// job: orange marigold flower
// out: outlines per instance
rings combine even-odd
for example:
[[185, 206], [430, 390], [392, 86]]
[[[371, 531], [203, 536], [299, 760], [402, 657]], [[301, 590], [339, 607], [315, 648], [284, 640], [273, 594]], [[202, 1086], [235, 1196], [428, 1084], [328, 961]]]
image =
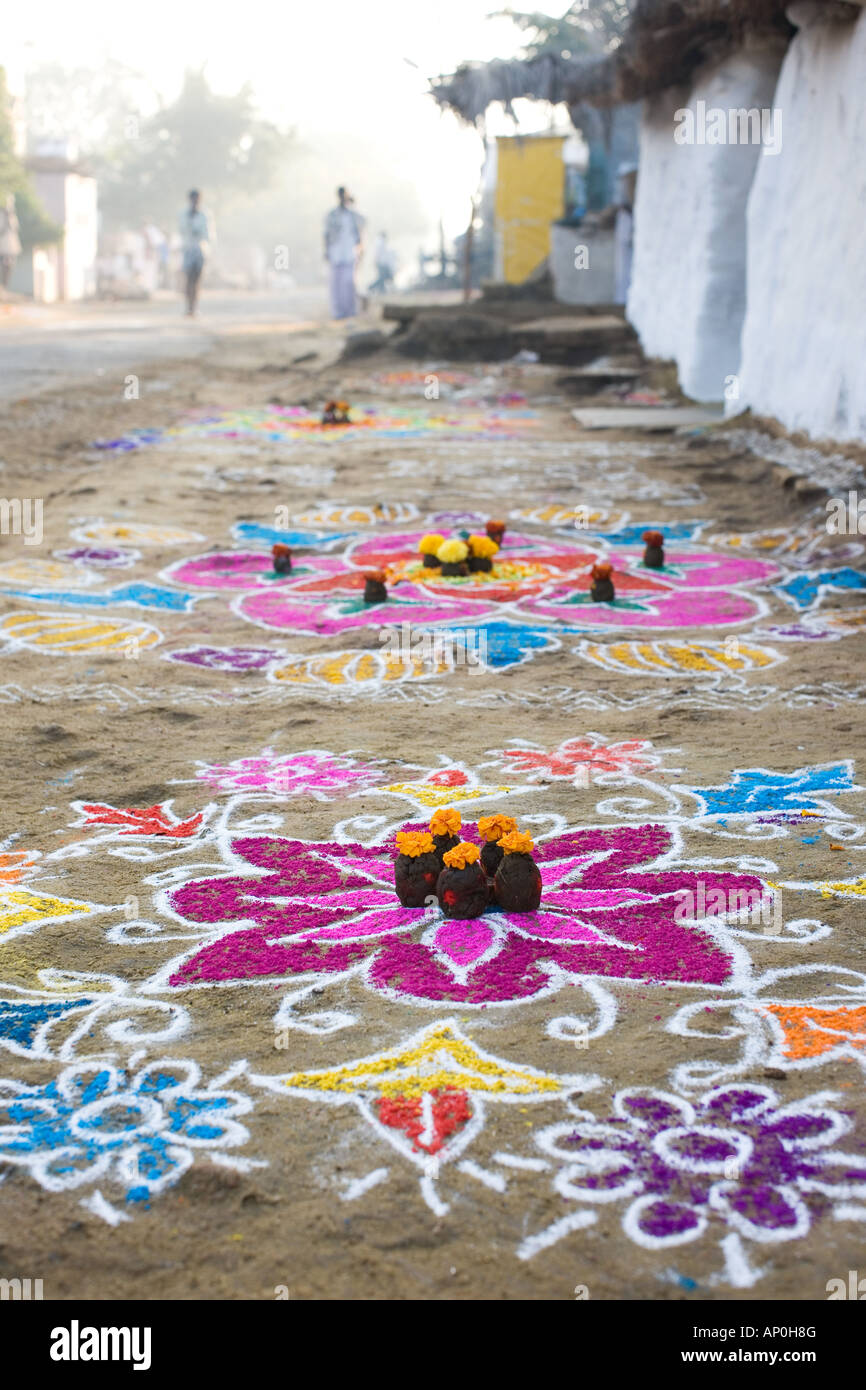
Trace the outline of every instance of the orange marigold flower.
[[534, 847], [534, 843], [529, 834], [524, 833], [514, 830], [500, 839], [499, 844], [505, 854], [516, 853], [530, 854]]
[[495, 843], [499, 841], [506, 835], [517, 830], [517, 823], [514, 818], [500, 813], [478, 818], [478, 831], [486, 841]]
[[396, 841], [399, 854], [410, 857], [417, 857], [422, 854], [434, 851], [435, 847], [432, 835], [428, 832], [408, 832], [396, 832]]
[[495, 540], [485, 535], [471, 534], [468, 539], [468, 544], [473, 555], [479, 558], [492, 558], [498, 551], [500, 547]]
[[452, 868], [462, 869], [476, 862], [480, 856], [480, 850], [478, 846], [471, 842], [464, 841], [444, 854], [443, 859], [444, 864]]
[[451, 835], [457, 834], [461, 826], [461, 817], [459, 811], [453, 808], [443, 808], [434, 812], [429, 823], [430, 833], [435, 836]]

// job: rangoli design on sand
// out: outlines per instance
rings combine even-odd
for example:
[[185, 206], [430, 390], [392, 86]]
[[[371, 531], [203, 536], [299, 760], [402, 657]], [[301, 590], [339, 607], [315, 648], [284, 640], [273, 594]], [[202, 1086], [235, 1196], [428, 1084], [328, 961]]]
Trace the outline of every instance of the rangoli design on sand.
[[121, 453], [159, 445], [232, 444], [240, 441], [267, 444], [288, 444], [304, 441], [337, 445], [351, 440], [414, 439], [433, 435], [445, 439], [509, 438], [539, 422], [535, 411], [524, 409], [474, 411], [470, 409], [451, 410], [391, 407], [361, 404], [352, 406], [349, 424], [336, 427], [322, 424], [321, 414], [299, 406], [273, 406], [244, 410], [218, 410], [192, 413], [179, 423], [171, 427], [134, 429], [114, 439], [95, 441], [94, 449]]
[[[295, 977], [313, 972], [323, 978], [359, 972], [367, 986], [390, 996], [431, 1004], [452, 1000], [467, 1006], [507, 1004], [556, 991], [582, 976], [719, 984], [731, 979], [735, 958], [708, 929], [680, 923], [675, 915], [682, 891], [697, 893], [698, 874], [666, 867], [678, 857], [676, 835], [661, 825], [568, 830], [535, 846], [542, 874], [544, 910], [531, 914], [491, 911], [471, 922], [449, 922], [435, 909], [402, 908], [394, 895], [391, 848], [331, 842], [314, 844], [261, 836], [232, 840], [227, 859], [245, 872], [191, 882], [171, 893], [168, 906], [181, 919], [223, 928], [217, 939], [178, 962], [167, 978], [172, 987]], [[704, 872], [701, 877], [728, 900], [738, 892], [761, 895], [764, 885], [753, 875]], [[478, 835], [464, 824], [463, 835], [478, 842]], [[234, 920], [244, 924], [236, 930], [224, 930]]]
[[149, 624], [129, 620], [70, 615], [65, 613], [15, 612], [0, 619], [0, 639], [11, 647], [20, 647], [31, 651], [65, 655], [100, 651], [115, 652], [121, 656], [133, 655], [162, 641], [161, 633]]
[[[485, 1127], [488, 1106], [526, 1104], [558, 1098], [573, 1090], [588, 1091], [599, 1085], [599, 1078], [588, 1075], [555, 1076], [525, 1065], [514, 1065], [485, 1051], [464, 1035], [455, 1019], [445, 1019], [420, 1030], [398, 1048], [320, 1070], [276, 1076], [251, 1075], [251, 1080], [277, 1093], [338, 1106], [352, 1105], [380, 1139], [420, 1170], [421, 1195], [436, 1215], [444, 1215], [450, 1207], [436, 1191], [435, 1181], [445, 1163], [457, 1161]], [[470, 1160], [459, 1165], [462, 1172], [496, 1191], [505, 1191], [505, 1177]], [[387, 1169], [379, 1169], [342, 1189], [343, 1201], [355, 1200], [388, 1177]]]
[[203, 541], [204, 537], [198, 532], [186, 528], [150, 523], [126, 521], [108, 521], [100, 519], [81, 523], [71, 531], [72, 539], [86, 545], [117, 547], [138, 547], [145, 548], [192, 544]]
[[606, 743], [603, 735], [591, 732], [565, 741], [551, 752], [516, 738], [510, 741], [518, 746], [504, 748], [497, 754], [503, 765], [526, 776], [530, 781], [545, 781], [549, 779], [575, 781], [582, 774], [593, 780], [606, 773], [647, 774], [661, 766], [662, 756], [654, 751], [650, 740], [635, 739]]
[[[806, 1236], [813, 1224], [825, 1217], [843, 1219], [853, 1217], [852, 1200], [866, 1198], [866, 1157], [841, 1150], [838, 1143], [853, 1131], [851, 1118], [840, 1109], [841, 1095], [826, 1090], [786, 1104], [771, 1086], [744, 1083], [710, 1089], [690, 1101], [664, 1091], [630, 1088], [614, 1095], [612, 1112], [600, 1120], [590, 1111], [573, 1107], [575, 1119], [550, 1126], [537, 1136], [537, 1145], [557, 1169], [552, 1186], [561, 1197], [576, 1204], [576, 1214], [596, 1220], [607, 1204], [622, 1203], [621, 1227], [626, 1236], [646, 1250], [659, 1251], [687, 1244], [721, 1227], [726, 1279], [735, 1286], [748, 1287], [761, 1277], [744, 1252], [744, 1241], [761, 1249]], [[518, 1253], [526, 1259], [567, 1231], [567, 1216], [558, 1227], [526, 1240]]]
[[[311, 556], [304, 560], [305, 571], [276, 587], [262, 579], [234, 605], [239, 614], [261, 626], [303, 633], [337, 634], [373, 623], [378, 626], [403, 623], [462, 626], [502, 622], [545, 625], [578, 631], [594, 628], [724, 626], [747, 622], [764, 614], [763, 601], [742, 590], [771, 576], [769, 563], [687, 550], [677, 554], [666, 571], [649, 572], [642, 564], [642, 552], [619, 547], [613, 556], [617, 597], [613, 604], [593, 604], [589, 597], [591, 565], [605, 556], [603, 548], [567, 546], [533, 536], [508, 535], [491, 572], [451, 578], [424, 569], [417, 548], [423, 532], [356, 541], [341, 557]], [[172, 571], [172, 581], [190, 587], [212, 587], [214, 557], [204, 557]], [[364, 570], [384, 570], [389, 600], [372, 611], [361, 599]], [[270, 566], [264, 556], [263, 571]]]
[[0, 1164], [23, 1169], [48, 1192], [88, 1189], [86, 1204], [111, 1224], [130, 1218], [122, 1208], [116, 1208], [101, 1190], [127, 1203], [144, 1204], [178, 1181], [200, 1155], [243, 1172], [255, 1166], [255, 1161], [232, 1153], [250, 1138], [239, 1118], [253, 1109], [249, 1096], [223, 1088], [218, 1079], [202, 1086], [199, 1067], [192, 1062], [161, 1058], [134, 1072], [108, 1064], [76, 1062], [42, 1085], [0, 1080]]
[[203, 765], [195, 776], [221, 791], [247, 789], [279, 795], [306, 795], [324, 801], [357, 789], [370, 787], [383, 779], [375, 767], [350, 755], [336, 757], [326, 751], [316, 749], [290, 755], [280, 755], [266, 747], [259, 756], [242, 758], [228, 765]]
[[[616, 1223], [626, 1239], [660, 1259], [677, 1246], [700, 1249], [706, 1287], [750, 1288], [769, 1272], [775, 1247], [802, 1239], [821, 1224], [861, 1223], [866, 1215], [866, 1153], [850, 1112], [845, 1080], [822, 1088], [821, 1067], [847, 1062], [852, 1081], [866, 1071], [866, 971], [821, 963], [821, 945], [835, 929], [815, 914], [827, 900], [866, 898], [860, 788], [852, 759], [794, 768], [735, 767], [715, 785], [699, 785], [683, 771], [681, 750], [593, 729], [551, 747], [518, 737], [495, 745], [477, 766], [441, 755], [433, 765], [387, 762], [362, 750], [252, 748], [235, 759], [192, 766], [183, 800], [125, 806], [98, 799], [74, 801], [73, 839], [42, 853], [10, 841], [0, 851], [0, 960], [11, 937], [70, 919], [112, 949], [160, 951], [162, 963], [140, 984], [106, 973], [40, 968], [29, 980], [0, 985], [0, 1055], [54, 1069], [37, 1081], [0, 1081], [0, 1172], [20, 1168], [48, 1192], [75, 1190], [90, 1216], [113, 1225], [130, 1219], [198, 1162], [249, 1172], [257, 1165], [253, 1110], [264, 1091], [294, 1107], [316, 1102], [360, 1114], [368, 1136], [330, 1186], [341, 1203], [378, 1203], [396, 1161], [416, 1171], [423, 1203], [442, 1219], [470, 1194], [475, 1202], [548, 1189], [561, 1209], [547, 1225], [527, 1219], [513, 1257], [533, 1261], [589, 1228]], [[420, 908], [402, 907], [394, 889], [395, 833], [426, 830], [427, 816], [458, 809], [463, 843], [479, 844], [478, 817], [506, 811], [531, 831], [543, 892], [538, 911], [521, 913], [490, 906], [472, 919], [446, 918], [433, 896]], [[227, 1057], [204, 1075], [178, 1048], [198, 1033], [202, 989], [256, 986], [276, 1042], [271, 1066]], [[659, 1001], [652, 1028], [680, 1044], [664, 1086], [614, 1088], [596, 1042], [615, 1029], [629, 999]], [[119, 855], [136, 874], [132, 907], [56, 894], [58, 868]], [[557, 997], [539, 1025], [548, 1040], [574, 1049], [575, 1065], [533, 1066], [489, 1033], [535, 1001]], [[769, 853], [805, 830], [821, 834], [853, 856], [837, 875], [787, 875]], [[403, 1013], [396, 1037], [372, 1053], [348, 1039], [376, 995]], [[288, 835], [296, 797], [308, 798], [333, 831], [319, 840]], [[583, 824], [546, 809], [549, 797], [583, 787]], [[765, 1079], [809, 1070], [808, 1094], [793, 1102]], [[291, 1065], [295, 1035], [307, 1035], [321, 1060]]]

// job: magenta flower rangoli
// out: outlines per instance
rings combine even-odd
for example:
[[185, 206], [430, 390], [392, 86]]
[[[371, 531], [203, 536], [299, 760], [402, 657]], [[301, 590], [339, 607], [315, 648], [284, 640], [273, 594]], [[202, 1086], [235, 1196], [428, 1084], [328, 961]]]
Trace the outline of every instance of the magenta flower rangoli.
[[[438, 625], [511, 621], [585, 630], [598, 627], [679, 628], [739, 624], [764, 614], [764, 602], [744, 590], [779, 575], [772, 562], [743, 556], [669, 547], [669, 560], [663, 571], [649, 571], [642, 563], [642, 548], [616, 546], [608, 553], [602, 542], [575, 544], [509, 532], [490, 572], [452, 578], [424, 568], [417, 550], [423, 531], [359, 538], [340, 555], [309, 552], [288, 577], [274, 575], [270, 553], [239, 551], [201, 555], [171, 566], [165, 577], [184, 588], [237, 591], [234, 607], [240, 616], [262, 627], [299, 633], [335, 635], [383, 621], [383, 611], [363, 603], [364, 569], [383, 569], [388, 587], [387, 621]], [[590, 567], [600, 558], [613, 561], [617, 600], [613, 606], [589, 601]]]
[[[570, 977], [585, 976], [721, 985], [729, 979], [734, 960], [707, 928], [683, 923], [674, 916], [684, 890], [695, 893], [699, 877], [692, 871], [652, 866], [674, 846], [671, 832], [661, 825], [570, 830], [536, 845], [535, 857], [543, 877], [541, 910], [530, 914], [489, 911], [473, 921], [445, 921], [435, 908], [402, 908], [394, 892], [392, 848], [327, 842], [312, 843], [261, 836], [238, 838], [230, 844], [234, 861], [244, 860], [245, 872], [190, 881], [170, 894], [169, 905], [182, 919], [228, 929], [177, 964], [169, 980], [173, 986], [225, 983], [362, 970], [369, 985], [393, 996], [424, 1002], [454, 1001], [467, 1005], [517, 1002], [555, 989]], [[700, 872], [706, 890], [761, 892], [761, 881], [750, 875]], [[472, 839], [476, 833], [465, 826], [461, 834]]]

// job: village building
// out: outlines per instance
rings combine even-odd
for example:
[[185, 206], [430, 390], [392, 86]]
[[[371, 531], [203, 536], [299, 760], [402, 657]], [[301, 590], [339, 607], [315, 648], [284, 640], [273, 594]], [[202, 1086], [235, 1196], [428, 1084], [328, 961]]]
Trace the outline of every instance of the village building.
[[525, 97], [565, 104], [579, 129], [593, 110], [610, 123], [617, 113], [641, 102], [637, 188], [634, 203], [633, 258], [626, 313], [647, 355], [675, 362], [682, 391], [699, 402], [725, 402], [729, 414], [747, 409], [818, 439], [866, 439], [866, 253], [862, 214], [866, 201], [866, 17], [861, 2], [756, 0], [750, 5], [711, 0], [637, 0], [621, 44], [605, 56], [580, 60], [546, 54], [529, 60], [467, 65], [433, 84], [434, 97], [469, 120], [479, 120], [490, 103]]

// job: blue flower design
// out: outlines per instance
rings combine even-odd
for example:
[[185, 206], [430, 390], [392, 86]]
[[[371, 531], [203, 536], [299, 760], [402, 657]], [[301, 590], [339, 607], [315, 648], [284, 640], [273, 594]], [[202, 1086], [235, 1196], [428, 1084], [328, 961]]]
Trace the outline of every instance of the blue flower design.
[[[196, 1150], [224, 1150], [238, 1147], [248, 1139], [248, 1131], [236, 1118], [251, 1110], [252, 1101], [238, 1092], [200, 1087], [200, 1068], [191, 1061], [165, 1060], [149, 1064], [133, 1075], [119, 1068], [99, 1063], [78, 1063], [65, 1069], [55, 1080], [37, 1087], [14, 1081], [0, 1081], [0, 1161], [25, 1168], [46, 1191], [61, 1191], [104, 1181], [121, 1186], [128, 1202], [144, 1202], [175, 1183], [193, 1163]], [[216, 1160], [244, 1170], [252, 1161], [221, 1154]]]

